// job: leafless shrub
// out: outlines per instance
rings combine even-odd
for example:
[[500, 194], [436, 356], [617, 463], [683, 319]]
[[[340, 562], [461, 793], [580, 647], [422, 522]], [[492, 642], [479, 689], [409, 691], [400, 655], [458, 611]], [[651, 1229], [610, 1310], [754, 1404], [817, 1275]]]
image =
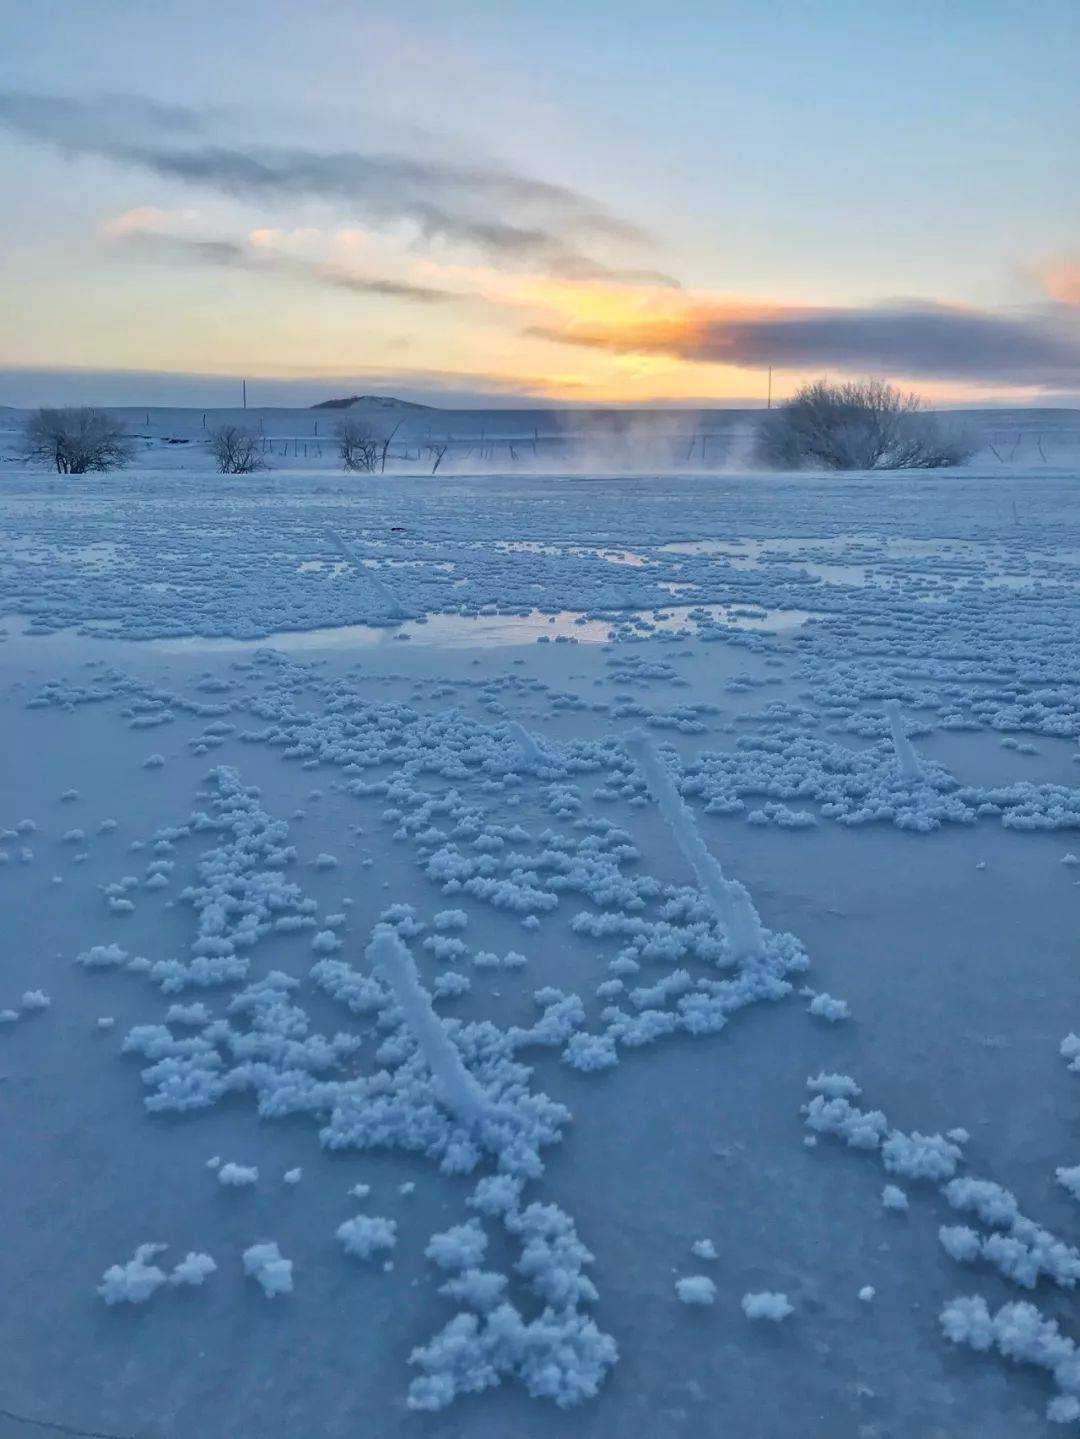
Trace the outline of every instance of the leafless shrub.
[[221, 474], [249, 474], [268, 468], [261, 455], [260, 441], [256, 435], [238, 426], [226, 424], [208, 434], [207, 447]]
[[339, 455], [345, 469], [354, 472], [373, 473], [378, 467], [381, 459], [385, 467], [385, 452], [383, 444], [368, 425], [356, 419], [346, 419], [337, 426], [335, 432]]
[[134, 443], [123, 423], [93, 408], [40, 408], [30, 416], [23, 427], [22, 454], [26, 461], [40, 461], [54, 465], [57, 473], [74, 475], [117, 469], [130, 462], [135, 452]]
[[790, 401], [766, 416], [757, 434], [756, 450], [759, 461], [769, 468], [791, 470], [810, 468], [849, 470], [940, 468], [964, 463], [978, 448], [971, 436], [922, 411], [920, 398], [874, 378], [835, 385], [823, 379], [803, 386]]

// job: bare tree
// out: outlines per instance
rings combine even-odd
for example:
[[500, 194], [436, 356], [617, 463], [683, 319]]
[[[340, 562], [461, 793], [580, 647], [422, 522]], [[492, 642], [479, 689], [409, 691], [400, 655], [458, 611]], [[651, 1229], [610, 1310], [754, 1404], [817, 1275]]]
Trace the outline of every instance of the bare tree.
[[449, 441], [441, 441], [428, 443], [425, 448], [428, 454], [433, 457], [434, 462], [431, 473], [434, 475], [437, 471], [445, 456], [449, 447]]
[[268, 468], [261, 455], [260, 442], [257, 436], [238, 426], [227, 424], [209, 432], [206, 445], [221, 474], [249, 474]]
[[401, 421], [399, 421], [381, 443], [381, 458], [380, 469], [382, 473], [385, 473], [387, 457], [390, 445], [401, 425]]
[[346, 419], [337, 426], [335, 432], [339, 456], [345, 469], [354, 472], [372, 473], [379, 467], [380, 458], [385, 469], [385, 448], [368, 425], [356, 419]]
[[57, 473], [74, 475], [117, 469], [130, 462], [135, 452], [134, 442], [122, 422], [92, 408], [42, 408], [35, 411], [24, 424], [22, 438], [22, 456], [27, 461], [37, 460], [54, 465]]
[[836, 470], [936, 468], [960, 464], [971, 457], [978, 445], [966, 433], [946, 427], [937, 417], [923, 412], [920, 399], [880, 380], [868, 379], [835, 385], [824, 379], [803, 386], [790, 401], [766, 415], [756, 439], [757, 458], [769, 468], [794, 470], [817, 467]]

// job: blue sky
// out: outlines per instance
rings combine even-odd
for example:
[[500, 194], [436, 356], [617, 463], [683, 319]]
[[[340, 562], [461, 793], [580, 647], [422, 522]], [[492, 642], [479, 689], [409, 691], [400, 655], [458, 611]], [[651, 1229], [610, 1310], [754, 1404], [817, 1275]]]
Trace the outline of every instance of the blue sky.
[[[131, 371], [157, 375], [166, 403], [172, 375], [205, 376], [208, 403], [237, 375], [334, 389], [340, 381], [421, 398], [484, 396], [629, 403], [758, 399], [771, 361], [780, 393], [816, 373], [884, 373], [945, 402], [1073, 400], [1080, 391], [1079, 7], [1074, 0], [768, 3], [405, 3], [145, 3], [0, 0], [6, 47], [0, 103], [0, 265], [0, 402], [24, 402], [28, 385], [54, 400], [98, 374], [104, 401], [126, 399]], [[175, 381], [187, 398], [204, 382]]]

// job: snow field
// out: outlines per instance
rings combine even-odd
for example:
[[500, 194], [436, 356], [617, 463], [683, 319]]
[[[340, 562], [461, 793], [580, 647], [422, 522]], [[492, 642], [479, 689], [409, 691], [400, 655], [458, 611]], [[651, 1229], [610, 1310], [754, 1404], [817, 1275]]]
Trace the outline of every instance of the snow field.
[[[946, 1340], [1004, 1360], [1014, 1408], [1002, 1413], [975, 1369], [947, 1370], [963, 1432], [1008, 1435], [1023, 1415], [1077, 1418], [1068, 1313], [1080, 1264], [1063, 1217], [1079, 1193], [1076, 1141], [1043, 1112], [1016, 1151], [990, 1144], [1009, 1093], [1030, 1110], [1080, 1062], [1069, 984], [1076, 893], [1067, 832], [1078, 828], [1074, 501], [1054, 479], [1025, 487], [1019, 525], [1006, 487], [919, 480], [921, 505], [849, 482], [693, 493], [679, 480], [629, 506], [623, 482], [540, 506], [522, 487], [494, 481], [480, 520], [467, 485], [354, 498], [273, 481], [216, 495], [207, 484], [125, 478], [73, 499], [16, 478], [0, 495], [27, 541], [4, 570], [10, 637], [0, 649], [16, 686], [2, 698], [5, 726], [52, 756], [46, 777], [20, 776], [1, 841], [16, 943], [4, 989], [3, 1045], [32, 1186], [66, 1162], [50, 1130], [33, 1132], [18, 1084], [46, 1077], [63, 1117], [95, 1074], [105, 1086], [89, 1125], [102, 1152], [155, 1145], [161, 1195], [135, 1184], [114, 1193], [123, 1234], [92, 1213], [68, 1218], [107, 1307], [136, 1305], [147, 1345], [182, 1328], [187, 1297], [211, 1326], [246, 1298], [318, 1333], [317, 1297], [347, 1286], [380, 1314], [358, 1362], [394, 1435], [407, 1420], [456, 1404], [465, 1435], [494, 1422], [531, 1438], [590, 1411], [625, 1422], [622, 1369], [661, 1415], [664, 1372], [701, 1384], [720, 1414], [772, 1436], [766, 1365], [806, 1433], [837, 1307], [863, 1313], [851, 1350], [905, 1439], [925, 1431], [916, 1390], [901, 1395], [890, 1374], [933, 1375], [951, 1352], [934, 1325], [896, 1325], [899, 1295], [928, 1297]], [[607, 644], [447, 652], [417, 643], [424, 624], [524, 608], [585, 614], [613, 637]], [[285, 624], [381, 626], [378, 659], [256, 643]], [[696, 605], [816, 612], [799, 630], [750, 629]], [[686, 528], [747, 535], [741, 554], [673, 550]], [[668, 1142], [721, 1168], [661, 1176], [649, 1148]], [[166, 1191], [202, 1170], [198, 1230], [180, 1222]], [[684, 1321], [654, 1367], [626, 1314], [630, 1304], [643, 1327]], [[858, 1434], [858, 1396], [835, 1383], [829, 1435]], [[892, 1253], [859, 1250], [857, 1225], [811, 1225], [847, 1205]], [[740, 1358], [725, 1388], [702, 1346], [719, 1341]], [[345, 570], [310, 572], [333, 531]], [[790, 1126], [808, 1072], [805, 1149]], [[504, 534], [533, 534], [543, 550], [505, 552]], [[72, 1313], [79, 1285], [60, 1282], [51, 1304]], [[695, 587], [672, 624], [668, 583]], [[145, 1400], [133, 1387], [117, 1412], [128, 1428]], [[412, 616], [407, 658], [391, 640], [403, 612]], [[388, 521], [411, 502], [412, 531], [392, 538]], [[986, 1294], [956, 1299], [956, 1266]], [[211, 1439], [230, 1432], [228, 1414], [199, 1422]], [[602, 558], [615, 538], [644, 565]], [[935, 883], [968, 886], [955, 913]], [[169, 1268], [149, 1233], [188, 1256]], [[982, 558], [951, 536], [981, 530]], [[993, 1047], [1011, 1046], [1011, 1091]], [[75, 736], [90, 766], [60, 759]], [[108, 540], [108, 561], [75, 553]], [[69, 1318], [70, 1353], [88, 1348]], [[19, 1340], [31, 1367], [45, 1349]]]

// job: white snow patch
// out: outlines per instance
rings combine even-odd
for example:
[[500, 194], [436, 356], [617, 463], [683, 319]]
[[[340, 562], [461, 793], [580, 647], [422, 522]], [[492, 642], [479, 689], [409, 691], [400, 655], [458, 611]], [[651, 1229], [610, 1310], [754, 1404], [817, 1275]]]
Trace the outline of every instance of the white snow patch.
[[212, 1257], [204, 1252], [188, 1252], [184, 1260], [176, 1265], [169, 1277], [169, 1283], [175, 1286], [184, 1285], [197, 1287], [202, 1285], [208, 1276], [216, 1271], [218, 1266]]
[[216, 1175], [221, 1186], [238, 1188], [254, 1185], [258, 1179], [258, 1168], [254, 1166], [244, 1166], [230, 1161], [220, 1166]]
[[709, 1306], [715, 1302], [716, 1288], [715, 1282], [706, 1275], [692, 1275], [679, 1278], [675, 1284], [675, 1290], [680, 1303], [693, 1306]]
[[265, 1241], [254, 1244], [245, 1250], [242, 1257], [244, 1270], [247, 1275], [256, 1279], [268, 1299], [280, 1294], [292, 1293], [293, 1288], [293, 1262], [282, 1256], [275, 1241]]
[[397, 1242], [397, 1222], [384, 1217], [361, 1215], [342, 1223], [336, 1231], [336, 1236], [348, 1254], [361, 1259], [369, 1259], [377, 1253], [393, 1249]]
[[115, 1264], [105, 1271], [102, 1282], [97, 1291], [109, 1307], [118, 1303], [140, 1304], [147, 1301], [166, 1281], [166, 1275], [161, 1269], [148, 1262], [168, 1246], [157, 1243], [144, 1243], [137, 1248], [133, 1257], [124, 1265]]
[[794, 1312], [787, 1295], [781, 1292], [765, 1291], [745, 1294], [741, 1301], [741, 1306], [746, 1317], [751, 1320], [765, 1320], [779, 1323]]

